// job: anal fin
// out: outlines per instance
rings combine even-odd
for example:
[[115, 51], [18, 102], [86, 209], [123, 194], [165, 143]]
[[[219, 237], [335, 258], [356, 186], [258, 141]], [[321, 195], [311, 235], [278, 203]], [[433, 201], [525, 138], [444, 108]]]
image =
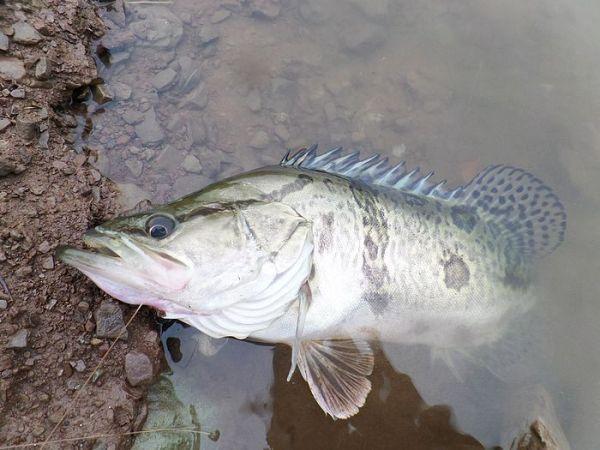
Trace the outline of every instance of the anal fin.
[[332, 340], [304, 341], [300, 343], [298, 351], [298, 364], [302, 375], [308, 383], [313, 396], [324, 412], [335, 418], [345, 419], [355, 415], [364, 404], [367, 396], [371, 389], [371, 383], [367, 377], [372, 373], [374, 365], [374, 355], [367, 342], [348, 339], [343, 340]]

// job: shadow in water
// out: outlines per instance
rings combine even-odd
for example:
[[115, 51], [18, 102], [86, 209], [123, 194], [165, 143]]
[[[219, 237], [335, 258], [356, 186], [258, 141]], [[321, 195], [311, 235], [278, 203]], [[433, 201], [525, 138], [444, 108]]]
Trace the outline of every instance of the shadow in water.
[[409, 376], [397, 373], [380, 350], [376, 352], [375, 369], [371, 379], [373, 388], [367, 399], [366, 403], [357, 415], [347, 420], [333, 420], [324, 414], [312, 396], [308, 386], [297, 370], [290, 383], [286, 382], [290, 362], [291, 352], [287, 346], [276, 346], [273, 359], [274, 383], [272, 390], [273, 403], [272, 420], [266, 437], [272, 449], [365, 449], [369, 448], [386, 449], [408, 448], [413, 449], [484, 449], [482, 445], [473, 437], [463, 434], [454, 427], [450, 407], [443, 405], [428, 406], [424, 403]]

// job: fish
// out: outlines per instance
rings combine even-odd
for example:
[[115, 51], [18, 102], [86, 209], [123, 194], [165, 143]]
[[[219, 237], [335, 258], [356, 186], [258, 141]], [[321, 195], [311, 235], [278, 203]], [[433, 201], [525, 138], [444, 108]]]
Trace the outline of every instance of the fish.
[[161, 311], [164, 317], [183, 321], [213, 338], [229, 337], [259, 342], [288, 344], [293, 350], [289, 380], [297, 367], [323, 411], [335, 419], [347, 419], [360, 411], [371, 389], [370, 377], [374, 366], [373, 342], [426, 345], [452, 365], [453, 355], [499, 341], [512, 319], [530, 310], [535, 300], [533, 285], [537, 260], [553, 252], [565, 238], [566, 212], [558, 197], [541, 180], [522, 169], [504, 165], [489, 166], [468, 183], [451, 189], [442, 181], [434, 184], [431, 173], [420, 175], [419, 169], [408, 170], [403, 162], [392, 165], [380, 154], [361, 159], [359, 152], [346, 152], [340, 147], [319, 154], [317, 145], [287, 152], [279, 164], [249, 171], [210, 185], [170, 203], [101, 224], [83, 235], [86, 250], [63, 246], [58, 252], [59, 259], [84, 273], [103, 290], [123, 303], [148, 305]]

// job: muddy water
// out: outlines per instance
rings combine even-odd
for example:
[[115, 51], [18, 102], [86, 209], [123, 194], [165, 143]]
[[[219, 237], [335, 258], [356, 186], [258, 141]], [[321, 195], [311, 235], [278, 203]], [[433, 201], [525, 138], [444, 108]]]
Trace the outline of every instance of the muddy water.
[[[460, 433], [471, 434], [486, 446], [500, 444], [512, 415], [539, 410], [535, 400], [516, 407], [506, 399], [530, 385], [545, 387], [573, 449], [594, 448], [600, 437], [596, 426], [600, 412], [600, 321], [599, 284], [600, 217], [597, 212], [600, 168], [600, 54], [598, 50], [600, 7], [596, 2], [539, 1], [502, 3], [368, 0], [213, 1], [177, 0], [167, 4], [113, 6], [104, 13], [112, 29], [98, 47], [106, 89], [97, 89], [95, 100], [87, 100], [83, 145], [98, 151], [98, 167], [121, 186], [123, 203], [130, 206], [145, 198], [160, 203], [200, 188], [224, 176], [278, 161], [284, 148], [320, 142], [323, 147], [339, 145], [363, 150], [364, 155], [376, 151], [435, 172], [456, 183], [464, 182], [489, 163], [505, 163], [529, 169], [553, 187], [568, 207], [569, 227], [565, 244], [541, 265], [538, 304], [533, 321], [515, 325], [519, 339], [504, 344], [514, 351], [507, 357], [506, 348], [498, 348], [486, 369], [471, 369], [469, 380], [459, 380], [444, 367], [433, 363], [422, 349], [387, 349], [378, 358], [373, 391], [363, 411], [352, 420], [332, 422], [321, 414], [301, 378], [285, 382], [290, 353], [285, 349], [230, 341], [212, 357], [202, 354], [203, 338], [195, 331], [176, 324], [165, 330], [163, 340], [179, 348], [176, 358], [169, 352], [170, 380], [182, 405], [194, 405], [200, 424], [222, 431], [219, 442], [201, 441], [206, 448], [399, 448], [478, 448], [476, 441]], [[516, 375], [512, 381], [496, 383], [488, 370], [503, 371]]]

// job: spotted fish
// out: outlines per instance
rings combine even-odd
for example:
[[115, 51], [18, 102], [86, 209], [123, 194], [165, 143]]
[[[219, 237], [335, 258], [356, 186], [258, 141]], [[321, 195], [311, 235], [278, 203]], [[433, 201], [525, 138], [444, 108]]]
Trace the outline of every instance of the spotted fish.
[[534, 302], [531, 285], [536, 261], [554, 250], [564, 238], [567, 214], [557, 196], [540, 180], [522, 169], [502, 165], [489, 167], [466, 185], [447, 190], [444, 183], [431, 183], [431, 174], [420, 176], [418, 170], [406, 171], [403, 163], [390, 167], [386, 159], [376, 155], [365, 159], [337, 148], [320, 155], [315, 146], [287, 154], [278, 166], [266, 167], [221, 181], [171, 203], [146, 212], [109, 221], [88, 232], [83, 239], [90, 249], [61, 248], [60, 259], [85, 273], [106, 292], [127, 303], [149, 305], [216, 338], [227, 337], [291, 345], [292, 349], [292, 373], [297, 366], [321, 408], [334, 418], [347, 418], [357, 413], [372, 387], [369, 379], [374, 363], [371, 341], [427, 345], [440, 354], [452, 354], [453, 349], [464, 351], [500, 340], [510, 319], [529, 310]]

